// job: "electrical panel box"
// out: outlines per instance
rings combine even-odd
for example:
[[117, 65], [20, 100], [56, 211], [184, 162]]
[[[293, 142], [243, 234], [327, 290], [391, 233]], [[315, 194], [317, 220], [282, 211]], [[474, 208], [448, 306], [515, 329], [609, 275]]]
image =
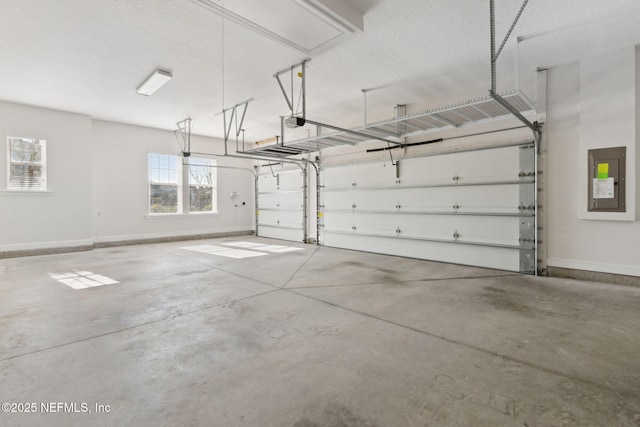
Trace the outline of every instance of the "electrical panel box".
[[625, 194], [626, 192], [625, 177], [626, 167], [626, 147], [617, 147], [613, 148], [608, 148], [588, 150], [588, 212], [626, 212]]

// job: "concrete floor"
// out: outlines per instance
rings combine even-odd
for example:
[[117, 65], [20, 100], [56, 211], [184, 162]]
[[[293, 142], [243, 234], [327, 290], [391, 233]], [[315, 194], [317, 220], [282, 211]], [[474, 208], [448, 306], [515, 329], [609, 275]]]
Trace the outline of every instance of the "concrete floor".
[[[24, 410], [24, 404], [36, 403], [35, 413], [0, 413], [0, 425], [99, 426], [368, 426], [640, 426], [640, 288], [537, 277], [247, 237], [109, 248], [89, 252], [0, 260], [0, 402], [16, 403], [11, 409]], [[187, 246], [217, 245], [245, 241], [300, 247], [304, 250], [237, 259], [180, 249]], [[49, 273], [61, 273], [86, 270], [115, 279], [119, 284], [76, 290], [54, 280]]]

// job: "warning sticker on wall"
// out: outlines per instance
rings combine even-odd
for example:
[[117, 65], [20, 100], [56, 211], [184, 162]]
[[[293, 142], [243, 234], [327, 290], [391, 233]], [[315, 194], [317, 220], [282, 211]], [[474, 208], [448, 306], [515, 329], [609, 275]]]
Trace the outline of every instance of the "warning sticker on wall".
[[609, 165], [608, 163], [598, 163], [597, 168], [597, 176], [598, 180], [606, 180], [608, 179]]
[[614, 178], [601, 179], [593, 179], [593, 199], [609, 199], [614, 198]]

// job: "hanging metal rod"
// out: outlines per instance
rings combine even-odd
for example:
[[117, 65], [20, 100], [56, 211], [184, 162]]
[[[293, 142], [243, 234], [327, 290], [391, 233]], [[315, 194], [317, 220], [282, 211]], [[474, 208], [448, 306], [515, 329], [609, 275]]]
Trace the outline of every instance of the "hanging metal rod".
[[[225, 154], [227, 154], [227, 145], [235, 118], [235, 128], [236, 150], [237, 152], [239, 136], [243, 130], [242, 128], [249, 102], [253, 101], [253, 97], [231, 107], [225, 109], [220, 113], [216, 114], [216, 116], [222, 114], [224, 123], [224, 136]], [[241, 118], [238, 121], [238, 108], [242, 108]], [[231, 111], [231, 115], [227, 121], [227, 112]]]
[[250, 169], [246, 168], [229, 166], [209, 165], [203, 165], [199, 164], [195, 165], [194, 164], [186, 163], [187, 164], [182, 164], [188, 166], [205, 167], [219, 169], [235, 170], [239, 170], [246, 171], [250, 173], [255, 177], [256, 176], [256, 172]]
[[[290, 67], [276, 72], [273, 76], [276, 80], [286, 101], [292, 116], [296, 115], [295, 114], [293, 102], [294, 94], [294, 83], [293, 70], [301, 66], [301, 75], [302, 81], [301, 86], [302, 108], [301, 118], [305, 118], [306, 114], [306, 64], [310, 62], [310, 57], [301, 62]], [[291, 97], [290, 99], [279, 76], [285, 73], [291, 73]]]
[[494, 60], [497, 60], [501, 52], [510, 36], [518, 21], [523, 12], [526, 7], [529, 0], [525, 0], [515, 18], [502, 43], [498, 50], [495, 54], [494, 56]]
[[491, 62], [491, 88], [489, 92], [491, 97], [508, 111], [515, 117], [532, 130], [536, 139], [540, 137], [541, 132], [539, 124], [536, 122], [532, 123], [526, 118], [514, 107], [497, 93], [496, 94], [497, 80], [496, 63], [498, 57], [511, 34], [529, 0], [525, 0], [500, 47], [496, 54], [496, 36], [495, 13], [495, 0], [490, 0], [490, 36], [491, 54], [490, 58]]
[[[268, 162], [273, 161], [273, 159], [266, 156], [244, 155], [240, 155], [243, 153], [233, 154], [225, 154], [203, 153], [201, 152], [197, 153], [195, 152], [191, 154], [200, 155], [215, 157], [225, 157], [242, 159], [249, 160], [267, 161]], [[278, 159], [279, 162], [294, 164], [302, 169], [302, 165], [310, 162], [300, 160], [292, 159]]]
[[495, 93], [497, 84], [496, 81], [496, 72], [495, 39], [496, 35], [495, 20], [495, 5], [494, 0], [490, 0], [490, 44], [491, 54], [490, 58], [491, 64], [491, 86], [490, 93]]
[[192, 120], [190, 117], [177, 123], [176, 124], [177, 128], [174, 132], [180, 144], [181, 151], [184, 157], [188, 157], [190, 153], [191, 132], [192, 126]]
[[491, 55], [490, 59], [491, 61], [491, 76], [492, 84], [491, 91], [495, 93], [496, 91], [496, 66], [497, 60], [504, 47], [523, 12], [529, 0], [525, 0], [510, 27], [504, 39], [497, 52], [496, 51], [496, 36], [495, 13], [495, 0], [490, 0], [490, 33]]

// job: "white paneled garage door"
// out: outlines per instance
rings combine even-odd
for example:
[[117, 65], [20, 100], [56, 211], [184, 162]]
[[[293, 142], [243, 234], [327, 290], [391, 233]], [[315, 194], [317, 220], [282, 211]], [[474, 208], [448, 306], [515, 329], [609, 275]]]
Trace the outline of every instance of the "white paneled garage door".
[[305, 215], [304, 173], [299, 169], [283, 171], [273, 171], [269, 168], [264, 168], [258, 176], [257, 196], [257, 236], [302, 242], [306, 239], [304, 225], [306, 220]]
[[320, 234], [321, 244], [328, 246], [529, 273], [535, 273], [535, 215], [536, 211], [535, 188], [535, 148], [532, 141], [511, 146], [398, 160], [395, 166], [391, 161], [328, 167], [321, 170], [321, 223]]

